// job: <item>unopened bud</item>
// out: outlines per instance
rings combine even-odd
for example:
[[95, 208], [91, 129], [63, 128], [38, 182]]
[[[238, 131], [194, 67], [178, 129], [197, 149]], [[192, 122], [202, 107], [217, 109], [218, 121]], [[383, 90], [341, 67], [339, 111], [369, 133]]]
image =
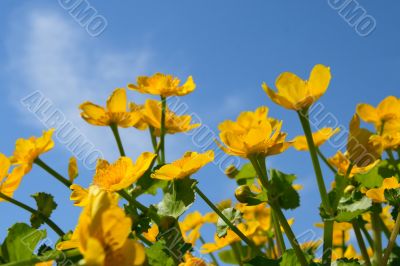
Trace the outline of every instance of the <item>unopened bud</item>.
[[246, 185], [241, 185], [243, 186], [239, 186], [235, 191], [235, 196], [238, 201], [242, 203], [250, 203], [248, 202], [256, 197], [256, 195], [250, 189], [250, 187]]
[[344, 189], [344, 193], [347, 194], [351, 193], [355, 188], [353, 185], [349, 185]]
[[234, 179], [239, 172], [239, 170], [233, 165], [228, 166], [225, 170], [225, 176], [226, 174], [229, 178]]

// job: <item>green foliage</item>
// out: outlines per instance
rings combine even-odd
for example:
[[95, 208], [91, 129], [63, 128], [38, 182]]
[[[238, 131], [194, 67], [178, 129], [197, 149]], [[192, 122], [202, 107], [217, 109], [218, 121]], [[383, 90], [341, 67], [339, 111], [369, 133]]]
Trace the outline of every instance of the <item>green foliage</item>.
[[[282, 259], [279, 265], [282, 266], [301, 266], [300, 262], [299, 262], [295, 252], [293, 249], [287, 249], [282, 256]], [[309, 264], [311, 260], [311, 256], [307, 254], [305, 254], [305, 255], [308, 262]]]
[[[241, 213], [237, 210], [233, 208], [227, 208], [221, 211], [226, 216], [226, 218], [234, 224], [241, 219]], [[228, 228], [229, 228], [227, 224], [219, 217], [217, 223], [217, 233], [218, 237], [222, 237], [226, 236]]]
[[163, 198], [161, 202], [157, 205], [158, 215], [163, 216], [169, 216], [177, 218], [185, 212], [193, 203], [195, 199], [195, 194], [193, 188], [197, 181], [189, 178], [183, 178], [185, 179], [177, 180], [173, 181], [171, 186], [169, 187], [167, 192], [165, 193]]
[[335, 218], [336, 222], [349, 222], [353, 219], [370, 209], [372, 205], [372, 200], [365, 196], [360, 192], [356, 191], [349, 195], [341, 198], [337, 210], [337, 214]]
[[39, 242], [44, 239], [47, 235], [46, 230], [39, 230], [35, 229], [24, 223], [16, 223], [8, 230], [8, 234], [1, 247], [1, 252], [3, 260], [7, 262], [12, 262], [26, 260], [31, 258], [35, 256], [34, 252]]
[[398, 207], [400, 206], [400, 188], [396, 188], [398, 189], [386, 189], [384, 192], [385, 199], [387, 200], [389, 204], [393, 206]]
[[280, 264], [280, 260], [275, 260], [269, 259], [263, 256], [257, 256], [245, 263], [244, 262], [244, 266], [279, 266]]
[[[152, 172], [153, 171], [149, 170], [136, 182], [136, 186], [132, 193], [133, 196], [136, 197], [142, 194], [147, 194], [156, 195], [158, 189], [163, 189], [167, 187], [168, 183], [168, 181], [151, 178], [151, 174]], [[156, 169], [162, 166], [160, 166], [160, 165], [156, 167], [154, 168]]]
[[174, 266], [175, 264], [174, 260], [171, 258], [167, 250], [166, 243], [165, 245], [165, 240], [160, 240], [162, 241], [158, 241], [151, 246], [147, 248], [146, 247], [146, 252], [147, 258], [149, 265], [156, 266]]
[[352, 259], [342, 258], [338, 260], [337, 260], [331, 264], [333, 265], [331, 266], [357, 266], [361, 265], [358, 261], [357, 259]]
[[354, 176], [354, 179], [362, 185], [367, 188], [371, 188], [380, 187], [382, 183], [384, 178], [389, 178], [396, 174], [394, 170], [391, 166], [386, 160], [384, 160], [380, 162], [380, 163], [367, 173], [363, 174], [358, 174]]
[[275, 169], [271, 169], [270, 174], [271, 179], [269, 185], [270, 187], [268, 188], [272, 197], [276, 199], [281, 208], [288, 210], [289, 209], [294, 209], [300, 206], [300, 197], [298, 193], [292, 186], [293, 182], [296, 178], [296, 176], [292, 174], [286, 174]]
[[236, 181], [238, 185], [249, 185], [254, 184], [254, 181], [257, 175], [257, 174], [254, 168], [251, 163], [248, 163], [244, 164], [235, 177]]
[[31, 197], [35, 199], [37, 207], [38, 213], [39, 211], [41, 215], [36, 214], [32, 214], [30, 219], [31, 225], [32, 227], [37, 229], [38, 228], [43, 224], [44, 224], [43, 216], [47, 218], [49, 218], [54, 210], [57, 208], [57, 205], [55, 201], [54, 202], [54, 197], [50, 194], [49, 194], [42, 192], [38, 192], [40, 193], [33, 194]]

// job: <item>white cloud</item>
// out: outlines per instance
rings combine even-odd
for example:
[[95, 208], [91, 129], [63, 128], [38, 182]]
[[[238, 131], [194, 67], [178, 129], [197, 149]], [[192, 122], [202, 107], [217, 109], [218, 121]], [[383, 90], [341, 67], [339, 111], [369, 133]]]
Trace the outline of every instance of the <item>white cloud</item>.
[[[7, 44], [9, 61], [7, 68], [13, 87], [10, 93], [11, 100], [21, 112], [21, 116], [28, 124], [42, 128], [42, 124], [38, 121], [21, 106], [19, 100], [31, 92], [39, 89], [44, 96], [52, 100], [54, 107], [59, 108], [74, 125], [80, 128], [87, 138], [94, 143], [96, 147], [108, 155], [116, 156], [116, 147], [111, 137], [111, 133], [105, 128], [96, 128], [85, 124], [79, 116], [78, 105], [84, 101], [89, 100], [102, 105], [108, 96], [115, 87], [124, 87], [129, 82], [134, 81], [135, 77], [147, 71], [151, 54], [146, 47], [138, 47], [132, 52], [121, 53], [106, 47], [104, 39], [91, 37], [68, 17], [55, 11], [29, 10], [29, 15], [21, 20], [21, 16], [11, 18], [11, 29]], [[123, 131], [124, 141], [130, 154], [135, 150], [135, 154], [150, 147], [147, 134], [142, 134], [131, 129]], [[144, 97], [133, 92], [128, 95], [133, 100], [141, 102]]]

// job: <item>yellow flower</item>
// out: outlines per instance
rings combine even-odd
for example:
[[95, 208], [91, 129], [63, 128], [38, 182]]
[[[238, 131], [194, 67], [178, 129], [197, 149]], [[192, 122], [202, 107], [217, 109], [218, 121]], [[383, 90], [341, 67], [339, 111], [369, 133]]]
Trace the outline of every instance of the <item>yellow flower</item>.
[[185, 254], [184, 261], [185, 262], [180, 263], [179, 266], [207, 266], [208, 264], [203, 260], [199, 258], [195, 257], [188, 253], [189, 254]]
[[108, 192], [99, 190], [95, 191], [91, 190], [88, 203], [81, 213], [77, 226], [70, 240], [62, 242], [57, 245], [57, 249], [62, 250], [74, 248], [78, 248], [83, 256], [85, 265], [104, 266], [112, 266], [116, 265], [123, 266], [136, 266], [143, 265], [145, 261], [145, 251], [142, 245], [128, 237], [131, 232], [131, 220], [118, 205], [116, 198]]
[[195, 173], [204, 166], [214, 160], [214, 151], [210, 150], [204, 153], [190, 152], [186, 152], [183, 157], [169, 164], [167, 164], [156, 170], [151, 176], [151, 177], [156, 179], [167, 180], [182, 179], [191, 175]]
[[159, 233], [159, 229], [157, 225], [158, 224], [153, 224], [148, 230], [147, 232], [143, 232], [143, 237], [144, 237], [151, 242], [154, 243], [157, 241], [157, 237]]
[[54, 261], [46, 261], [44, 262], [36, 263], [35, 266], [52, 266], [54, 263]]
[[71, 183], [73, 183], [75, 179], [78, 175], [79, 174], [78, 169], [77, 161], [75, 157], [72, 156], [69, 161], [68, 170], [69, 181], [70, 179]]
[[[11, 168], [11, 163], [9, 159], [5, 155], [0, 153], [0, 192], [4, 194], [9, 197], [13, 197], [14, 192], [18, 188], [23, 176], [24, 176], [25, 170], [24, 166], [20, 167], [21, 166], [15, 167], [9, 174], [10, 166]], [[0, 201], [3, 201], [2, 197], [1, 199], [0, 197]]]
[[128, 187], [138, 180], [149, 168], [151, 164], [156, 156], [154, 153], [144, 152], [138, 158], [134, 164], [129, 157], [122, 157], [118, 159], [115, 163], [111, 164], [105, 160], [99, 158], [96, 168], [96, 172], [93, 179], [93, 184], [101, 189], [115, 192]]
[[353, 245], [349, 244], [344, 252], [343, 253], [343, 248], [335, 248], [332, 253], [332, 260], [336, 260], [341, 258], [354, 259], [361, 259], [361, 256], [357, 254], [356, 250], [354, 249]]
[[244, 219], [247, 221], [258, 221], [260, 225], [261, 228], [266, 231], [271, 229], [271, 210], [265, 204], [261, 204], [253, 206], [248, 206], [245, 204], [237, 204], [236, 207], [242, 214]]
[[178, 78], [171, 75], [167, 75], [159, 73], [157, 73], [152, 76], [141, 76], [137, 78], [137, 85], [133, 84], [128, 84], [128, 88], [144, 93], [156, 95], [159, 95], [163, 97], [176, 96], [182, 96], [186, 95], [190, 93], [194, 90], [196, 86], [191, 75], [183, 85], [179, 86], [180, 82]]
[[[350, 167], [351, 162], [349, 158], [349, 156], [347, 152], [343, 154], [340, 150], [333, 157], [329, 158], [328, 157], [328, 162], [333, 166], [337, 168], [337, 170], [340, 175], [345, 176], [349, 167]], [[349, 177], [352, 177], [357, 174], [363, 174], [368, 172], [373, 168], [379, 163], [379, 160], [376, 160], [376, 161], [366, 166], [361, 166], [353, 165], [349, 174]]]
[[55, 129], [50, 129], [47, 131], [43, 131], [43, 135], [40, 137], [33, 137], [33, 136], [28, 139], [23, 139], [21, 138], [16, 141], [16, 146], [13, 154], [10, 159], [13, 165], [24, 166], [25, 174], [31, 170], [33, 162], [37, 158], [42, 154], [50, 150], [54, 147], [54, 142], [52, 139], [52, 135]]
[[148, 125], [144, 117], [145, 109], [144, 105], [139, 105], [133, 102], [131, 102], [129, 103], [130, 111], [136, 113], [138, 117], [138, 122], [133, 126], [136, 128], [140, 130], [146, 130], [148, 127]]
[[211, 223], [216, 222], [213, 216], [210, 215], [210, 213], [203, 216], [200, 212], [196, 211], [191, 213], [190, 213], [185, 217], [183, 221], [179, 222], [179, 224], [182, 234], [184, 238], [185, 242], [190, 243], [194, 246], [196, 242], [200, 237], [200, 230], [202, 226], [206, 223]]
[[381, 203], [386, 201], [384, 194], [384, 191], [387, 189], [391, 189], [400, 188], [400, 185], [396, 177], [393, 177], [389, 178], [385, 178], [382, 183], [381, 187], [377, 188], [370, 189], [366, 192], [366, 196], [370, 198], [375, 202], [379, 202]]
[[70, 187], [71, 191], [70, 200], [73, 201], [75, 206], [79, 206], [82, 207], [86, 206], [88, 202], [89, 192], [88, 190], [76, 184], [72, 184]]
[[254, 155], [259, 155], [268, 156], [281, 153], [289, 147], [289, 143], [285, 142], [286, 134], [281, 131], [282, 122], [267, 117], [268, 112], [268, 108], [264, 106], [258, 108], [253, 112], [242, 112], [237, 119], [237, 121], [226, 120], [219, 125], [220, 135], [220, 139], [224, 145], [218, 143], [221, 149], [228, 154], [248, 158]]
[[[335, 129], [326, 127], [321, 129], [316, 132], [312, 133], [313, 138], [315, 146], [319, 147], [323, 144], [334, 135], [340, 131], [339, 127]], [[305, 136], [297, 136], [292, 140], [292, 144], [295, 149], [301, 151], [307, 151], [308, 149], [308, 145]]]
[[134, 126], [139, 122], [140, 118], [140, 114], [136, 112], [127, 111], [127, 99], [126, 92], [124, 88], [117, 88], [111, 95], [108, 99], [105, 108], [90, 102], [85, 102], [78, 107], [82, 110], [81, 117], [85, 120], [90, 124], [98, 126], [109, 126], [114, 124], [124, 128]]
[[366, 122], [374, 124], [377, 131], [380, 132], [382, 124], [393, 119], [397, 119], [400, 118], [400, 99], [394, 96], [389, 96], [381, 101], [376, 108], [368, 104], [363, 103], [357, 106], [357, 114]]
[[277, 89], [276, 93], [264, 83], [261, 85], [270, 98], [277, 104], [285, 108], [295, 110], [303, 110], [309, 107], [323, 95], [327, 89], [330, 82], [331, 76], [329, 67], [318, 64], [313, 69], [308, 80], [303, 80], [293, 73], [287, 72], [282, 73], [277, 79], [275, 85]]
[[347, 150], [350, 160], [358, 166], [366, 166], [374, 162], [379, 159], [383, 151], [382, 147], [374, 145], [371, 141], [372, 132], [371, 132], [364, 128], [360, 128], [360, 121], [359, 117], [356, 113], [351, 120], [349, 127], [349, 134], [347, 144]]
[[[200, 126], [200, 124], [191, 124], [191, 119], [192, 119], [190, 115], [182, 115], [180, 116], [171, 111], [167, 107], [165, 118], [165, 129], [167, 134], [173, 134], [181, 132], [186, 132], [191, 130]], [[147, 99], [144, 105], [143, 116], [144, 121], [150, 126], [154, 129], [154, 133], [156, 136], [160, 136], [161, 130], [161, 119], [162, 113], [161, 102], [151, 99]]]

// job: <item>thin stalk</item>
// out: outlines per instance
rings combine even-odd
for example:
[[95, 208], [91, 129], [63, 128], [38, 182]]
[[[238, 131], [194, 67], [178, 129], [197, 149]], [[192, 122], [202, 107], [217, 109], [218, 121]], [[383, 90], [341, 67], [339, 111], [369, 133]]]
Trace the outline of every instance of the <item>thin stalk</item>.
[[61, 260], [65, 261], [66, 259], [71, 258], [80, 257], [81, 255], [79, 251], [80, 250], [74, 249], [76, 250], [60, 251], [53, 251], [49, 254], [48, 254], [41, 256], [37, 256], [26, 260], [14, 262], [6, 263], [7, 264], [2, 264], [2, 266], [20, 266], [33, 265], [36, 263], [45, 262], [55, 260]]
[[153, 243], [151, 242], [142, 235], [138, 234], [135, 236], [140, 240], [146, 245], [149, 247], [153, 245]]
[[161, 158], [161, 163], [165, 163], [165, 133], [166, 113], [166, 97], [161, 96], [162, 109], [161, 110], [161, 125], [160, 140]]
[[323, 154], [317, 146], [316, 149], [318, 155], [326, 165], [332, 172], [336, 174], [337, 171], [336, 170], [329, 162], [328, 160]]
[[277, 255], [274, 247], [275, 247], [273, 240], [271, 237], [268, 237], [268, 240], [267, 251], [270, 258], [278, 259], [278, 256]]
[[[213, 263], [215, 266], [219, 266], [218, 262], [216, 258], [212, 252], [208, 253], [210, 257], [213, 262]], [[201, 242], [203, 245], [207, 243], [206, 242], [202, 236], [199, 237], [201, 238], [199, 238]]]
[[392, 164], [395, 169], [396, 173], [398, 176], [399, 178], [400, 176], [400, 171], [398, 167], [397, 163], [392, 151], [389, 149], [386, 150], [386, 151], [388, 155], [390, 163]]
[[148, 208], [129, 195], [125, 190], [121, 190], [117, 192], [119, 195], [142, 212], [147, 214], [156, 224], [159, 224], [160, 222], [160, 218], [157, 216], [159, 215], [154, 214], [148, 210], [150, 209]]
[[379, 214], [375, 211], [377, 210], [373, 210], [371, 213], [371, 220], [374, 236], [374, 256], [375, 260], [378, 265], [383, 265], [381, 264], [382, 260], [382, 244], [381, 233], [379, 223]]
[[359, 227], [363, 233], [368, 242], [368, 243], [370, 247], [374, 247], [374, 243], [372, 238], [368, 231], [365, 227], [364, 221], [363, 223], [362, 220], [358, 219], [357, 222]]
[[53, 176], [59, 181], [69, 188], [72, 184], [72, 182], [64, 177], [49, 166], [43, 161], [38, 157], [34, 160], [34, 163], [39, 166], [51, 175]]
[[332, 210], [329, 201], [328, 195], [323, 177], [322, 172], [318, 158], [316, 147], [313, 140], [312, 133], [309, 121], [308, 114], [308, 110], [303, 111], [299, 111], [298, 113], [300, 121], [304, 131], [308, 146], [313, 165], [316, 176], [318, 186], [322, 202], [324, 208], [327, 213], [332, 214]]
[[19, 201], [12, 198], [0, 192], [0, 198], [1, 198], [31, 213], [32, 214], [38, 215], [51, 229], [61, 237], [65, 235], [65, 234], [61, 228], [49, 218], [44, 215], [40, 212]]
[[399, 233], [400, 227], [400, 213], [398, 213], [396, 220], [395, 225], [390, 236], [388, 244], [386, 249], [384, 255], [382, 262], [382, 265], [385, 266], [387, 265], [391, 252], [395, 244], [396, 239]]
[[[316, 177], [323, 208], [327, 214], [331, 215], [333, 214], [333, 210], [331, 206], [323, 177], [321, 168], [318, 157], [317, 151], [312, 135], [311, 127], [309, 121], [308, 113], [308, 109], [298, 112], [298, 114], [307, 142], [310, 154]], [[328, 221], [325, 226], [324, 229], [324, 247], [322, 260], [324, 264], [331, 265], [332, 248], [333, 226]]]
[[278, 218], [284, 230], [286, 235], [288, 238], [291, 245], [294, 250], [299, 261], [302, 266], [306, 266], [309, 264], [308, 263], [302, 250], [295, 236], [282, 211], [275, 203], [271, 202], [270, 203], [271, 208], [275, 211]]
[[258, 248], [257, 248], [253, 242], [249, 239], [234, 225], [232, 223], [207, 197], [197, 186], [193, 186], [196, 193], [200, 196], [213, 211], [224, 221], [231, 230], [235, 233], [250, 247], [255, 250], [259, 252]]
[[379, 225], [381, 229], [385, 235], [387, 239], [389, 239], [391, 234], [389, 230], [385, 224], [382, 218], [379, 215]]
[[[367, 249], [363, 238], [361, 233], [360, 228], [357, 221], [353, 219], [352, 223], [355, 235], [359, 246], [366, 266], [371, 266], [371, 264]], [[344, 252], [343, 253], [344, 255]]]
[[119, 151], [121, 156], [125, 156], [125, 153], [120, 136], [117, 124], [111, 124], [110, 126], [116, 141], [118, 146]]
[[[270, 195], [268, 195], [269, 203], [273, 212], [275, 213], [280, 224], [283, 228], [288, 239], [292, 247], [295, 251], [297, 257], [301, 265], [304, 266], [308, 265], [307, 261], [297, 240], [280, 207]], [[264, 159], [258, 158], [259, 159], [253, 157], [249, 159], [252, 163], [262, 184], [268, 193], [268, 179], [266, 167]]]
[[271, 212], [271, 216], [274, 229], [275, 236], [277, 241], [278, 246], [277, 244], [278, 257], [281, 257], [283, 253], [286, 249], [282, 232], [281, 230], [279, 221], [276, 214], [275, 215], [275, 211], [272, 210]]
[[240, 251], [237, 245], [237, 243], [233, 243], [230, 245], [234, 254], [235, 258], [239, 265], [239, 266], [243, 266], [243, 264]]
[[157, 154], [157, 161], [160, 165], [161, 163], [161, 159], [159, 155], [159, 153], [157, 141], [156, 136], [154, 134], [154, 129], [151, 127], [149, 127], [149, 130], [151, 139], [154, 152]]

